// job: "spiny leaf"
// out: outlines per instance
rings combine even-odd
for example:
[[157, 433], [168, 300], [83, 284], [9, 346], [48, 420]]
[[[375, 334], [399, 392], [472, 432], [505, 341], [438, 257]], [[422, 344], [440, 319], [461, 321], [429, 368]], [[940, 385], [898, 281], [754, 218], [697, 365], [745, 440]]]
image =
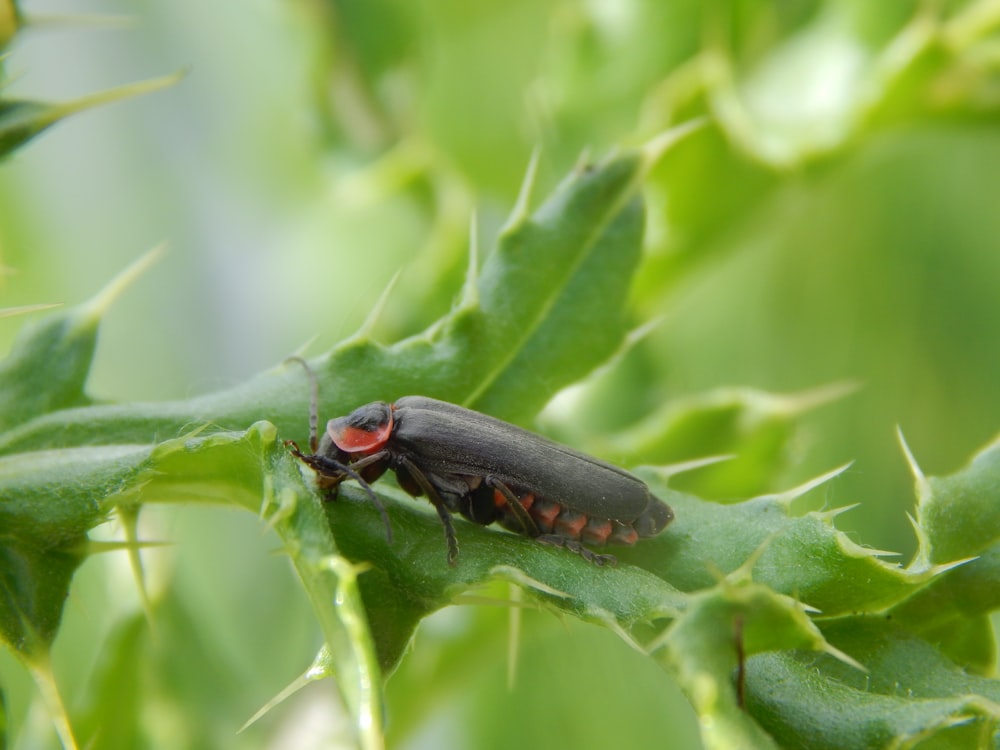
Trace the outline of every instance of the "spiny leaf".
[[[62, 316], [47, 318], [23, 329], [10, 354], [0, 365], [0, 429], [7, 430], [36, 416], [56, 410], [86, 404], [89, 400], [82, 391], [90, 367], [96, 338], [96, 319], [89, 322]], [[41, 374], [34, 369], [43, 356], [52, 364]]]
[[748, 709], [783, 747], [849, 750], [856, 748], [994, 748], [1000, 746], [1000, 683], [969, 675], [928, 644], [884, 617], [850, 617], [823, 627], [827, 640], [865, 663], [868, 673], [851, 670], [830, 657], [796, 652], [760, 655], [747, 661]]
[[861, 611], [877, 611], [905, 599], [941, 572], [941, 568], [907, 569], [880, 560], [877, 551], [860, 546], [834, 527], [833, 520], [837, 512], [810, 512], [794, 516], [789, 508], [796, 492], [764, 496], [731, 505], [713, 504], [670, 489], [652, 471], [640, 471], [655, 493], [675, 509], [677, 518], [665, 533], [632, 549], [623, 550], [620, 557], [657, 573], [687, 592], [712, 586], [715, 581], [713, 571], [730, 572], [740, 567], [758, 548], [767, 543], [754, 565], [753, 579], [779, 592], [792, 596], [828, 616]]
[[997, 500], [1000, 495], [1000, 441], [995, 441], [984, 449], [965, 467], [946, 477], [924, 477], [914, 462], [917, 481], [918, 501], [915, 524], [923, 543], [914, 564], [924, 565], [942, 560], [953, 553], [974, 559], [946, 573], [894, 609], [894, 615], [922, 635], [939, 643], [951, 657], [983, 673], [992, 673], [995, 667], [996, 644], [984, 618], [1000, 606], [1000, 509]]
[[0, 636], [15, 652], [30, 661], [43, 658], [56, 634], [72, 575], [86, 557], [86, 533], [107, 517], [101, 501], [133, 477], [150, 452], [146, 446], [109, 446], [27, 454], [0, 458], [0, 576]]
[[1000, 439], [978, 453], [968, 466], [950, 476], [930, 479], [919, 485], [923, 490], [918, 499], [917, 522], [926, 534], [929, 548], [925, 557], [932, 563], [939, 563], [972, 555], [985, 550], [1000, 541], [1000, 503], [995, 502], [1000, 493]]
[[[363, 560], [372, 567], [359, 580], [383, 668], [393, 670], [405, 649], [419, 620], [451, 603], [458, 594], [497, 579], [514, 582], [532, 593], [536, 600], [590, 622], [613, 627], [626, 634], [659, 619], [671, 617], [684, 607], [685, 597], [666, 582], [645, 571], [629, 566], [599, 569], [564, 550], [549, 547], [524, 537], [456, 520], [460, 549], [459, 563], [453, 568], [447, 564], [439, 520], [404, 495], [379, 487], [379, 493], [385, 497], [397, 540], [388, 545], [380, 518], [367, 499], [352, 488], [346, 488], [341, 499], [324, 507], [342, 553], [350, 559]], [[350, 529], [350, 533], [337, 533], [337, 529]]]
[[90, 403], [83, 390], [89, 372], [101, 318], [119, 294], [162, 254], [162, 246], [146, 254], [110, 283], [88, 304], [70, 308], [25, 326], [7, 357], [0, 364], [0, 434], [33, 418], [54, 411]]
[[656, 654], [677, 674], [680, 683], [698, 714], [703, 728], [702, 737], [707, 748], [775, 748], [779, 747], [742, 708], [739, 698], [743, 691], [737, 672], [742, 652], [748, 655], [779, 649], [799, 648], [832, 651], [817, 628], [795, 600], [775, 593], [738, 572], [733, 579], [691, 596], [687, 610], [668, 629], [662, 641], [664, 649]]

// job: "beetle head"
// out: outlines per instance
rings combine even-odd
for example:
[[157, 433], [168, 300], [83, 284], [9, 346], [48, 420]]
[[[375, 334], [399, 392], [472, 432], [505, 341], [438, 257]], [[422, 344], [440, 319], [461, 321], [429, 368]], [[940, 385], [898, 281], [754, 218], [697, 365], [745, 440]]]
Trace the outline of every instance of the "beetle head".
[[346, 454], [355, 455], [369, 455], [383, 449], [391, 436], [394, 424], [391, 406], [384, 402], [373, 402], [360, 407], [347, 416], [331, 419], [327, 425], [327, 434], [335, 446]]

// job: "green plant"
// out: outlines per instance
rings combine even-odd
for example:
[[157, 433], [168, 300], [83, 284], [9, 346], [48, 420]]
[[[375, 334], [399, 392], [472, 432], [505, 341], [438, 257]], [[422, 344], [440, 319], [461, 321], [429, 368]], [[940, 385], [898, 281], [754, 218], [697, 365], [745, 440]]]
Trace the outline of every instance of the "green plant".
[[[650, 407], [660, 369], [640, 360], [660, 345], [627, 332], [676, 294], [724, 233], [756, 216], [777, 235], [782, 203], [813, 179], [823, 199], [825, 164], [857, 134], [929, 117], [924, 96], [964, 62], [978, 37], [971, 24], [988, 4], [936, 23], [920, 14], [889, 34], [890, 22], [847, 37], [883, 40], [897, 55], [870, 56], [867, 80], [883, 84], [878, 93], [845, 97], [834, 137], [818, 142], [810, 128], [788, 131], [742, 112], [733, 66], [759, 53], [750, 33], [732, 40], [731, 58], [711, 44], [704, 52], [701, 93], [685, 99], [680, 74], [646, 100], [653, 121], [667, 120], [662, 107], [701, 111], [706, 98], [714, 119], [576, 168], [548, 198], [537, 199], [533, 168], [492, 252], [472, 251], [459, 301], [423, 332], [383, 345], [374, 339], [383, 303], [357, 333], [311, 361], [319, 374], [323, 416], [337, 415], [362, 402], [424, 392], [529, 425], [552, 396], [598, 369], [575, 419], [547, 423], [576, 443], [630, 463], [678, 466], [638, 469], [678, 517], [660, 537], [620, 552], [621, 566], [607, 571], [520, 537], [461, 523], [459, 566], [447, 567], [438, 520], [385, 481], [378, 484], [397, 538], [388, 545], [379, 515], [357, 488], [346, 485], [340, 502], [324, 504], [281, 440], [304, 438], [309, 388], [299, 367], [280, 365], [230, 389], [177, 401], [111, 404], [95, 402], [86, 389], [99, 323], [133, 269], [93, 301], [27, 325], [0, 370], [0, 625], [5, 642], [33, 675], [66, 747], [78, 740], [109, 748], [159, 743], [174, 747], [230, 744], [235, 721], [203, 686], [193, 660], [241, 669], [198, 640], [213, 628], [208, 616], [169, 584], [146, 588], [138, 517], [157, 504], [221, 504], [249, 511], [275, 532], [302, 585], [325, 644], [305, 680], [333, 675], [350, 718], [352, 743], [380, 747], [385, 713], [395, 738], [413, 737], [424, 717], [451, 700], [471, 713], [485, 738], [493, 727], [520, 723], [497, 696], [483, 707], [462, 696], [464, 683], [497, 663], [504, 629], [492, 613], [478, 607], [471, 626], [438, 648], [420, 641], [406, 654], [419, 623], [451, 604], [509, 603], [514, 625], [539, 609], [598, 626], [636, 650], [629, 674], [653, 664], [675, 679], [694, 708], [706, 747], [997, 747], [1000, 698], [991, 614], [996, 608], [1000, 478], [995, 441], [958, 472], [927, 478], [904, 446], [917, 492], [915, 550], [908, 566], [893, 565], [833, 526], [842, 509], [825, 508], [819, 496], [851, 478], [837, 469], [782, 493], [801, 420], [833, 391], [784, 398], [742, 388]], [[94, 552], [128, 553], [147, 615], [124, 617], [105, 639], [105, 655], [90, 681], [88, 704], [65, 711], [49, 657], [72, 579]], [[578, 719], [556, 728], [575, 747], [640, 736], [662, 699], [654, 692], [632, 693], [630, 678], [605, 685], [571, 677], [564, 691], [537, 697], [541, 712]], [[642, 258], [646, 212], [638, 192], [648, 187], [650, 214], [685, 230], [669, 251]], [[780, 51], [844, 34], [843, 17], [832, 12], [790, 22], [798, 31]], [[536, 660], [564, 636], [528, 623], [519, 649]], [[642, 711], [635, 721], [610, 721], [602, 703], [619, 690]], [[609, 642], [595, 641], [558, 668], [581, 672]], [[113, 516], [121, 521], [125, 541], [94, 541], [92, 531]], [[740, 340], [698, 342], [736, 360]], [[720, 132], [754, 156], [744, 161], [720, 141]], [[373, 80], [387, 61], [360, 56]], [[157, 639], [197, 656], [166, 657]], [[706, 465], [693, 459], [725, 453], [738, 458]], [[452, 290], [447, 269], [428, 288]], [[513, 678], [513, 692], [531, 692], [531, 680]], [[721, 172], [731, 177], [724, 189], [711, 184]], [[526, 718], [524, 733], [531, 738], [540, 726]], [[381, 680], [399, 669], [389, 682], [387, 709]], [[614, 651], [606, 672], [628, 657]], [[418, 664], [429, 653], [437, 669]]]
[[[842, 746], [849, 725], [855, 746], [872, 746], [895, 738], [904, 744], [940, 731], [987, 738], [994, 732], [1000, 688], [992, 681], [962, 673], [948, 657], [985, 672], [996, 658], [989, 638], [965, 638], [970, 630], [984, 636], [984, 617], [996, 605], [990, 560], [968, 560], [996, 543], [996, 448], [989, 449], [966, 470], [943, 480], [920, 480], [917, 557], [907, 569], [890, 565], [832, 528], [835, 511], [789, 514], [796, 492], [720, 507], [673, 491], [654, 473], [648, 474], [655, 491], [677, 509], [678, 520], [667, 534], [625, 552], [621, 569], [604, 571], [525, 539], [461, 525], [462, 563], [453, 570], [443, 563], [437, 522], [391, 493], [386, 501], [401, 544], [387, 545], [377, 513], [356, 497], [323, 507], [277, 435], [301, 436], [305, 391], [298, 368], [280, 367], [236, 389], [183, 402], [129, 407], [90, 404], [83, 391], [102, 304], [92, 304], [29, 326], [6, 362], [2, 379], [6, 421], [3, 441], [5, 640], [34, 672], [40, 685], [52, 690], [47, 660], [71, 577], [88, 553], [87, 532], [114, 511], [133, 521], [144, 503], [207, 501], [234, 503], [260, 514], [278, 533], [313, 603], [323, 630], [329, 671], [335, 674], [364, 746], [379, 746], [380, 674], [394, 670], [419, 621], [467, 590], [500, 579], [516, 584], [550, 607], [611, 628], [675, 673], [706, 725], [709, 746], [769, 746], [768, 734], [803, 745]], [[385, 348], [361, 333], [316, 362], [335, 414], [381, 394], [428, 393], [522, 420], [560, 387], [615, 350], [623, 334], [619, 307], [640, 247], [642, 212], [631, 197], [651, 156], [628, 153], [576, 175], [531, 217], [516, 212], [481, 273], [475, 270], [455, 311], [425, 334]], [[739, 707], [733, 677], [738, 643], [748, 658], [747, 711]], [[823, 704], [832, 726], [810, 724]], [[962, 609], [941, 614], [941, 601], [962, 601]], [[242, 431], [238, 427], [264, 414], [271, 418]], [[153, 445], [144, 436], [181, 433]], [[573, 334], [585, 320], [586, 342]], [[933, 634], [937, 648], [919, 637]], [[825, 663], [808, 650], [829, 655]]]

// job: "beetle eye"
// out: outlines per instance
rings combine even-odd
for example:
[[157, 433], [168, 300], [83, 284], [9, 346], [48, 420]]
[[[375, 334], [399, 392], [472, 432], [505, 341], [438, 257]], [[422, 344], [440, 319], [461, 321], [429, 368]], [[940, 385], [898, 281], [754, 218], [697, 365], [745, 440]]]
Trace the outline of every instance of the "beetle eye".
[[336, 446], [344, 452], [370, 454], [382, 449], [390, 437], [393, 427], [393, 417], [389, 405], [383, 402], [373, 402], [357, 409], [349, 415], [330, 420], [327, 426], [327, 433]]

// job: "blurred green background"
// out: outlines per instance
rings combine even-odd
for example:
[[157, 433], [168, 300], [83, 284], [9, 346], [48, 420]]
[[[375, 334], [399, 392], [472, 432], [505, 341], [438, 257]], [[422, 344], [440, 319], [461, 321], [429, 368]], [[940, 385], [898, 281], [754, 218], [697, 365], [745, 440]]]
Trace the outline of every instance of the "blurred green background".
[[[862, 503], [837, 523], [874, 547], [911, 554], [912, 481], [894, 434], [898, 424], [925, 473], [951, 472], [995, 434], [1000, 423], [1000, 238], [999, 4], [995, 2], [652, 0], [435, 0], [264, 0], [24, 3], [28, 22], [5, 58], [6, 96], [56, 101], [185, 68], [186, 79], [166, 91], [96, 109], [57, 126], [0, 165], [1, 306], [84, 300], [146, 249], [167, 239], [169, 253], [117, 303], [104, 325], [90, 390], [96, 397], [123, 401], [181, 398], [239, 382], [314, 339], [310, 351], [319, 352], [355, 331], [393, 276], [399, 276], [376, 333], [388, 341], [420, 330], [448, 309], [462, 283], [472, 216], [486, 250], [512, 207], [533, 149], [540, 149], [539, 193], [546, 194], [583, 154], [642, 142], [690, 116], [709, 115], [709, 125], [667, 157], [648, 181], [648, 256], [634, 286], [634, 324], [660, 321], [614, 368], [542, 415], [545, 429], [592, 446], [657, 408], [728, 385], [786, 394], [849, 381], [860, 389], [801, 418], [781, 482], [760, 490], [782, 490], [845, 461], [856, 461], [820, 501], [828, 507]], [[320, 637], [292, 573], [256, 520], [230, 511], [170, 507], [144, 515], [144, 537], [173, 540], [171, 549], [147, 555], [166, 604], [153, 636], [141, 618], [123, 558], [90, 559], [74, 584], [54, 659], [71, 711], [89, 722], [130, 710], [168, 747], [315, 747], [348, 731], [330, 684], [312, 686], [237, 738], [238, 725], [310, 662]], [[389, 684], [388, 738], [394, 747], [639, 746], [667, 735], [680, 747], [698, 747], [693, 716], [669, 679], [608, 632], [526, 611], [514, 689], [507, 689], [507, 611], [464, 606], [424, 623], [412, 652]], [[55, 742], [27, 677], [4, 653], [0, 673], [18, 749]], [[111, 689], [116, 659], [149, 659], [148, 684]], [[5, 349], [21, 324], [14, 318], [0, 326]]]

